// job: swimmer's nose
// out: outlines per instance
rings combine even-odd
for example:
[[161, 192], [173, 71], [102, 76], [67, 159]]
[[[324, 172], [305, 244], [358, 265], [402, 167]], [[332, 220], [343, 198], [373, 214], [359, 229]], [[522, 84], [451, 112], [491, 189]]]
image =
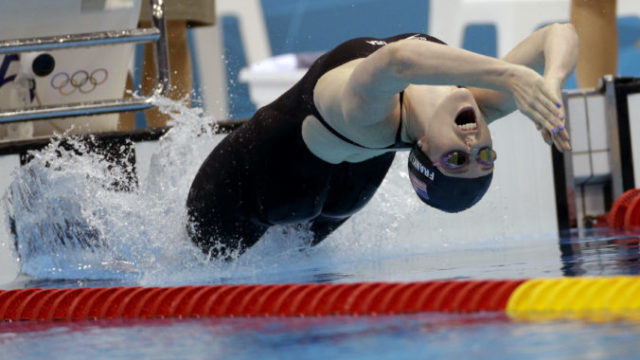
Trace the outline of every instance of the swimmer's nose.
[[464, 138], [464, 141], [466, 145], [467, 151], [470, 151], [473, 146], [477, 141], [477, 139], [475, 135], [469, 135]]

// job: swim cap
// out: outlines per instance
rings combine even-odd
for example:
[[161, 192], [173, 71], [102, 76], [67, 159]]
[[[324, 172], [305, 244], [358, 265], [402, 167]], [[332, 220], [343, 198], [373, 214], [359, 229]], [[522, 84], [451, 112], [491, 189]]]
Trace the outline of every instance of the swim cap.
[[492, 180], [493, 173], [483, 176], [475, 178], [464, 178], [449, 176], [442, 173], [423, 152], [417, 144], [413, 146], [409, 155], [408, 164], [409, 174], [412, 185], [417, 194], [422, 201], [431, 206], [440, 210], [451, 213], [459, 212], [471, 207], [479, 201], [484, 195], [488, 189]]

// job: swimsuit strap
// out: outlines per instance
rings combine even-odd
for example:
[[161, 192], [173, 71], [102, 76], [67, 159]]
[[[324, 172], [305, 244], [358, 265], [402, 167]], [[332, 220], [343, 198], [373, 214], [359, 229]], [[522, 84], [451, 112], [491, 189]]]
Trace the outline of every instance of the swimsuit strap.
[[322, 125], [334, 135], [340, 139], [355, 146], [363, 148], [370, 149], [370, 148], [364, 146], [357, 143], [338, 132], [331, 126], [326, 122], [322, 116], [316, 116], [316, 117], [322, 124]]
[[402, 138], [402, 131], [403, 119], [402, 115], [404, 91], [399, 92], [400, 112], [400, 119], [399, 126], [396, 132], [395, 141], [392, 145], [382, 148], [373, 148], [361, 145], [346, 137], [337, 131], [324, 120], [322, 116], [317, 116], [317, 119], [322, 123], [324, 127], [337, 137], [342, 140], [355, 146], [367, 149], [375, 150], [388, 149], [398, 149], [409, 148], [414, 147], [412, 143], [405, 142]]

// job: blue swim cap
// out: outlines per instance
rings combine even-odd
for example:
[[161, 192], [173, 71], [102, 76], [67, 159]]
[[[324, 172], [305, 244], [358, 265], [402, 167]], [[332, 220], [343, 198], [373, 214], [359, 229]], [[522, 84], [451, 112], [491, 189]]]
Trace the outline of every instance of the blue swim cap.
[[443, 211], [451, 213], [459, 212], [468, 209], [479, 201], [484, 195], [488, 189], [492, 180], [493, 173], [483, 176], [475, 178], [464, 178], [449, 176], [442, 173], [423, 152], [417, 144], [413, 146], [409, 155], [408, 164], [409, 175], [413, 187], [420, 199], [428, 205]]

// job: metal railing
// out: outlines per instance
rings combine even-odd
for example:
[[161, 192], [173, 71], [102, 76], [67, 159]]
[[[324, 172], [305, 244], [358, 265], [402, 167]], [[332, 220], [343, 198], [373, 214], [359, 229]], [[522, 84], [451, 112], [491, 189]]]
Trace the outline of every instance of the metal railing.
[[[633, 174], [633, 167], [627, 98], [629, 94], [640, 92], [640, 79], [626, 78], [618, 78], [608, 75], [601, 79], [600, 87], [592, 89], [563, 91], [563, 98], [565, 109], [569, 108], [569, 99], [581, 98], [584, 102], [587, 131], [587, 144], [589, 159], [589, 170], [590, 176], [579, 184], [575, 178], [572, 154], [553, 151], [554, 178], [556, 193], [558, 223], [560, 230], [582, 227], [582, 222], [577, 218], [578, 212], [576, 201], [578, 195], [577, 186], [583, 187], [591, 182], [602, 183], [605, 206], [608, 201], [617, 199], [623, 192], [636, 186]], [[604, 108], [607, 148], [606, 150], [609, 168], [609, 174], [604, 180], [594, 176], [594, 166], [592, 157], [595, 152], [591, 147], [590, 132], [591, 121], [586, 99], [594, 96], [604, 96]], [[571, 130], [571, 114], [567, 112], [567, 128]], [[584, 208], [584, 198], [582, 202]]]
[[147, 29], [138, 29], [65, 35], [0, 41], [0, 54], [55, 50], [70, 48], [100, 46], [127, 43], [154, 42], [156, 63], [157, 84], [152, 95], [140, 98], [127, 98], [46, 106], [30, 107], [15, 109], [0, 110], [0, 123], [10, 123], [66, 117], [83, 116], [122, 112], [146, 110], [155, 106], [153, 99], [155, 95], [166, 95], [170, 84], [170, 76], [164, 7], [164, 0], [147, 0], [151, 2], [153, 28]]
[[[558, 222], [558, 228], [562, 231], [578, 227], [581, 223], [578, 218], [576, 183], [575, 176], [572, 153], [561, 153], [552, 147], [552, 159], [554, 170], [554, 183], [556, 195], [556, 206]], [[600, 87], [592, 89], [581, 89], [562, 91], [564, 107], [567, 111], [565, 125], [568, 131], [571, 132], [571, 115], [568, 110], [569, 108], [569, 100], [575, 98], [582, 98], [586, 102], [587, 97], [601, 95], [604, 93], [604, 86], [602, 83]], [[587, 122], [588, 122], [588, 110], [586, 110]], [[591, 165], [591, 170], [593, 173], [593, 168]]]

